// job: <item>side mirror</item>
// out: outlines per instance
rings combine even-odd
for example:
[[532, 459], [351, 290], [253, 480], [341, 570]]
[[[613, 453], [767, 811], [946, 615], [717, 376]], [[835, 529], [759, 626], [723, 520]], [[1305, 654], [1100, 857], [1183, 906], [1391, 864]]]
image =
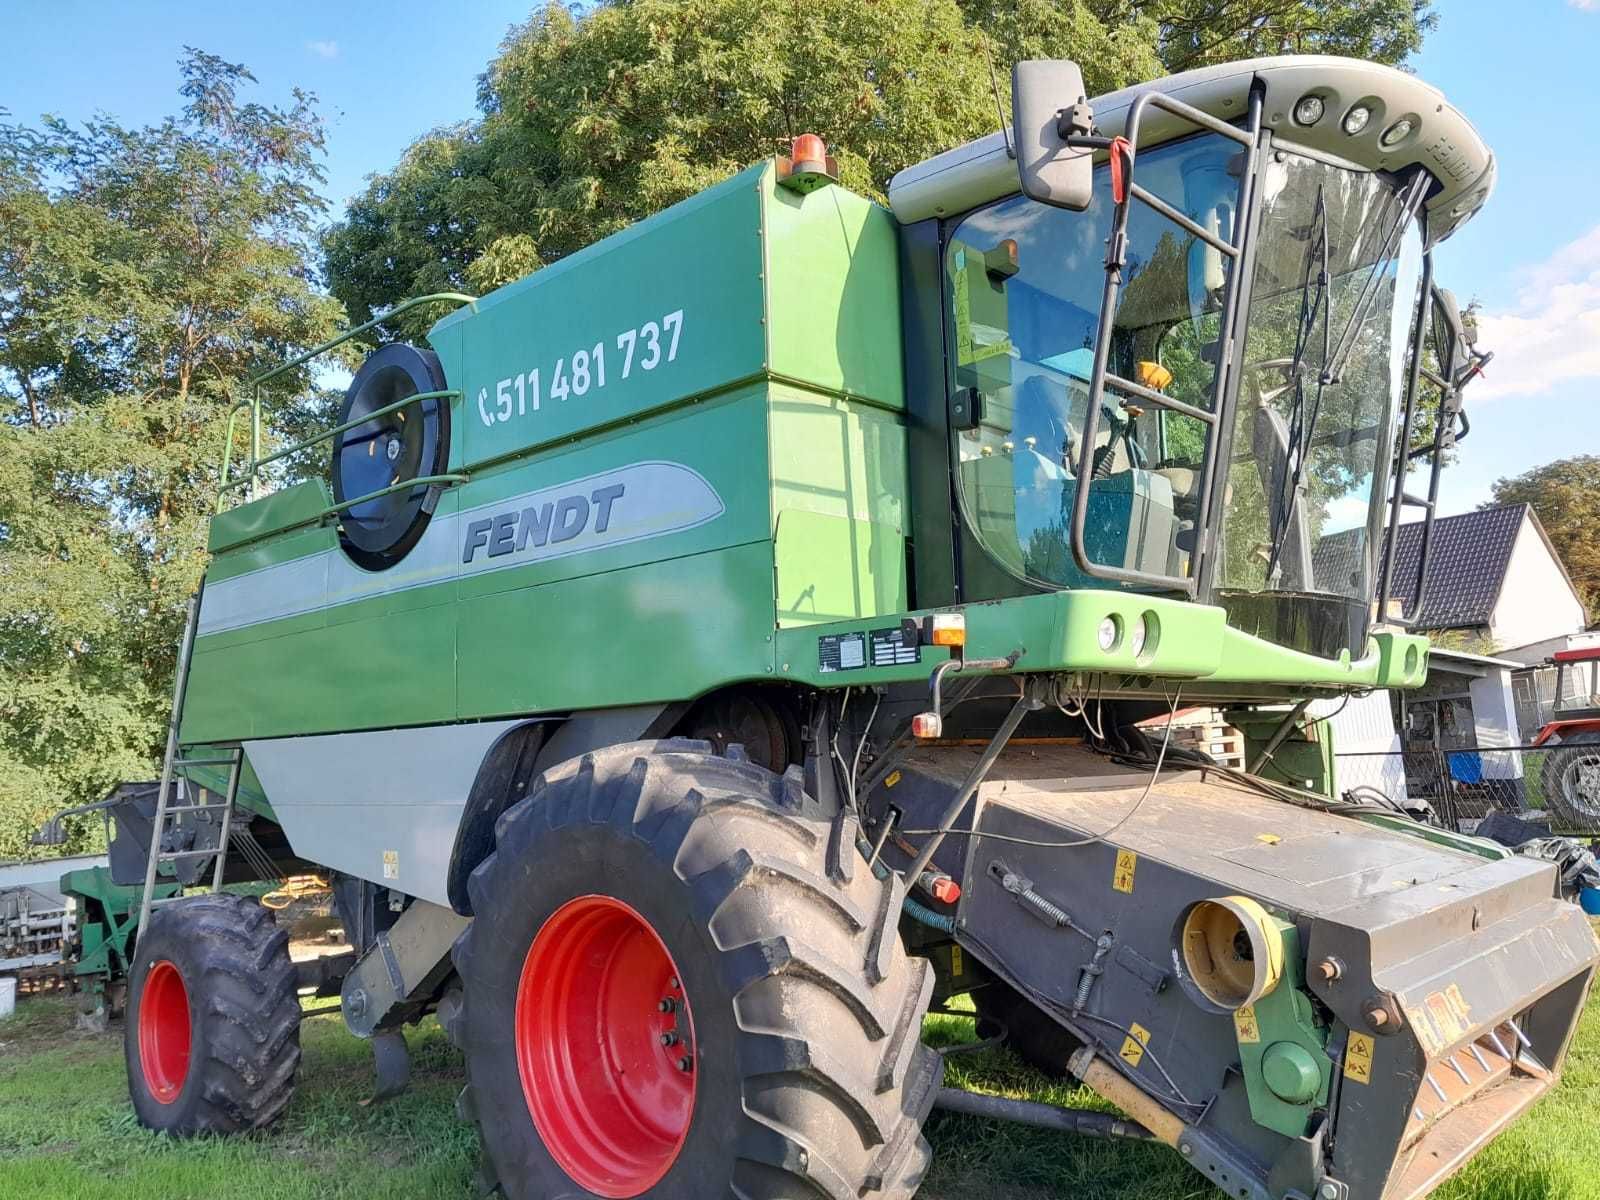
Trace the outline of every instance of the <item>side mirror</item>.
[[1469, 343], [1463, 323], [1461, 312], [1453, 292], [1443, 288], [1435, 287], [1433, 297], [1433, 304], [1443, 323], [1445, 336], [1437, 340], [1434, 347], [1440, 373], [1444, 378], [1454, 381], [1467, 362]]
[[1081, 69], [1069, 60], [1036, 60], [1017, 63], [1013, 69], [1013, 133], [1022, 192], [1029, 198], [1059, 208], [1082, 212], [1091, 205], [1093, 190], [1093, 150], [1068, 146], [1067, 137], [1074, 132], [1088, 133], [1091, 120], [1087, 105]]
[[57, 816], [50, 819], [34, 833], [30, 839], [30, 845], [42, 847], [58, 847], [65, 844], [67, 840], [66, 832], [61, 818]]

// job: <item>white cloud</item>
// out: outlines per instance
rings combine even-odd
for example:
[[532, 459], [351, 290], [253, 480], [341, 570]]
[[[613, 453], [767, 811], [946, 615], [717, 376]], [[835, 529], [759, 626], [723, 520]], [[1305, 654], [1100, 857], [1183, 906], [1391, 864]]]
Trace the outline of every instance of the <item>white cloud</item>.
[[[1509, 395], [1528, 397], [1549, 393], [1579, 380], [1600, 379], [1600, 229], [1599, 225], [1526, 272], [1515, 304], [1505, 311], [1486, 309], [1478, 316], [1480, 348], [1496, 353], [1483, 378], [1471, 385], [1466, 394], [1469, 405]], [[1599, 7], [1600, 0], [1584, 0]]]
[[1585, 11], [1600, 11], [1600, 0], [1568, 0], [1568, 6]]
[[[306, 48], [310, 53], [325, 59], [335, 59], [339, 53], [339, 47], [337, 42], [333, 40], [311, 40], [306, 43]], [[1600, 3], [1600, 0], [1587, 0], [1588, 3]]]

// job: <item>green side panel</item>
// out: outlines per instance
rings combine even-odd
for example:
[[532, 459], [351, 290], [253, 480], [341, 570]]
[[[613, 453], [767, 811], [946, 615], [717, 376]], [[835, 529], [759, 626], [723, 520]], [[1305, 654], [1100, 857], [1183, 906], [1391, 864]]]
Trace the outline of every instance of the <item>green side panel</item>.
[[218, 583], [281, 563], [306, 557], [320, 551], [338, 549], [338, 532], [332, 524], [300, 528], [252, 542], [215, 555], [206, 573], [207, 583]]
[[764, 541], [543, 586], [504, 591], [462, 603], [460, 638], [462, 716], [484, 717], [542, 710], [615, 706], [692, 697], [730, 680], [770, 677], [772, 666], [772, 563], [770, 543]]
[[[640, 655], [653, 662], [649, 678], [630, 685], [629, 697], [671, 699], [693, 694], [731, 677], [763, 676], [771, 665], [774, 598], [767, 438], [768, 387], [758, 381], [703, 401], [680, 404], [626, 427], [478, 470], [470, 483], [446, 493], [422, 543], [397, 568], [378, 576], [350, 569], [331, 527], [306, 529], [248, 544], [217, 557], [207, 579], [233, 589], [233, 603], [293, 604], [294, 614], [205, 634], [196, 641], [182, 735], [188, 744], [436, 722], [622, 702], [619, 679], [640, 674], [627, 666]], [[472, 567], [463, 566], [461, 510], [523, 512], [522, 497], [551, 488], [565, 492], [588, 478], [645, 462], [669, 463], [704, 482], [719, 503], [709, 519], [657, 535], [591, 546], [580, 553], [539, 557], [487, 572], [482, 551]], [[391, 582], [404, 586], [354, 599], [339, 589]], [[658, 517], [663, 497], [639, 498]], [[751, 447], [754, 452], [729, 454], [728, 446]]]
[[455, 404], [451, 460], [469, 467], [612, 426], [761, 373], [766, 359], [762, 273], [760, 186], [769, 165], [761, 163], [724, 183], [490, 294], [472, 310], [461, 308], [435, 326], [429, 338], [463, 397]]
[[906, 435], [901, 417], [866, 404], [825, 396], [776, 383], [771, 387], [770, 452], [779, 624], [792, 625], [903, 612], [907, 604], [904, 498], [906, 494]]
[[802, 195], [777, 185], [775, 171], [765, 174], [768, 274], [770, 369], [776, 374], [899, 410], [904, 408], [897, 228], [891, 213], [841, 187], [830, 186]]
[[213, 644], [222, 638], [200, 640], [194, 652], [181, 736], [185, 744], [292, 735], [316, 731], [431, 723], [449, 719], [454, 710], [456, 608], [453, 583], [427, 589], [432, 603], [414, 607], [411, 593], [365, 601], [293, 622], [309, 626], [233, 644]]
[[213, 554], [298, 526], [317, 521], [334, 501], [326, 481], [315, 479], [297, 484], [214, 516], [209, 527], [208, 548]]
[[774, 552], [779, 600], [778, 623], [788, 626], [875, 615], [905, 608], [904, 538], [898, 529], [863, 520], [792, 508], [780, 513]]
[[[1259, 687], [1262, 682], [1297, 682], [1302, 687], [1337, 688], [1415, 686], [1425, 672], [1425, 638], [1387, 633], [1375, 634], [1363, 659], [1322, 660], [1244, 634], [1227, 626], [1223, 609], [1165, 598], [1090, 589], [1077, 589], [957, 606], [966, 616], [968, 658], [1001, 658], [1016, 652], [1018, 671], [1070, 671], [1103, 674], [1109, 690], [1124, 680], [1137, 684], [1165, 680]], [[783, 629], [779, 635], [779, 675], [828, 687], [925, 679], [933, 665], [947, 657], [943, 649], [924, 647], [920, 662], [839, 672], [820, 669], [819, 638], [864, 633], [896, 622], [878, 618]], [[1140, 654], [1134, 654], [1127, 633], [1141, 619], [1151, 631]], [[1109, 618], [1122, 630], [1108, 650], [1100, 647], [1099, 630]]]

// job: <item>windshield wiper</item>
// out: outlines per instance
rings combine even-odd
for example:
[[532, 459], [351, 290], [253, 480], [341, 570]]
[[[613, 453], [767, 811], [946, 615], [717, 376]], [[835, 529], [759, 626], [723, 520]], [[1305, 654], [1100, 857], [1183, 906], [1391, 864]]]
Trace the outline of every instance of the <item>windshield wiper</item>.
[[[1284, 462], [1272, 514], [1274, 526], [1265, 579], [1272, 581], [1278, 572], [1281, 556], [1299, 504], [1305, 463], [1328, 379], [1326, 369], [1319, 374], [1315, 394], [1307, 407], [1303, 362], [1320, 313], [1323, 336], [1323, 362], [1327, 362], [1331, 344], [1331, 272], [1327, 214], [1323, 187], [1319, 184], [1312, 222], [1317, 232], [1314, 245], [1308, 246], [1301, 290], [1301, 306], [1294, 352], [1286, 371], [1295, 393], [1289, 420], [1286, 451], [1292, 460]], [[1317, 268], [1314, 293], [1311, 287], [1314, 254]]]
[[1419, 170], [1405, 191], [1398, 196], [1400, 209], [1364, 282], [1353, 309], [1332, 356], [1324, 360], [1321, 381], [1324, 385], [1340, 383], [1343, 367], [1354, 347], [1360, 328], [1371, 305], [1379, 293], [1383, 276], [1397, 255], [1405, 232], [1421, 206], [1430, 177], [1424, 172]]

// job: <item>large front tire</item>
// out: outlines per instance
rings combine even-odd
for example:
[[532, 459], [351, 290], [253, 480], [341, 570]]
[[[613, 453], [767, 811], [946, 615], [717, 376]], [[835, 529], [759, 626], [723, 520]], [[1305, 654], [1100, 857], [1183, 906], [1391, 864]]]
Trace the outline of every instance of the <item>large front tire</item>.
[[876, 879], [803, 791], [798, 769], [780, 777], [747, 762], [711, 755], [707, 744], [680, 741], [616, 746], [555, 767], [499, 822], [495, 853], [474, 871], [469, 886], [476, 917], [455, 948], [465, 998], [459, 1029], [470, 1081], [464, 1107], [480, 1124], [489, 1183], [515, 1200], [648, 1196], [664, 1200], [904, 1200], [914, 1194], [931, 1156], [920, 1130], [941, 1080], [942, 1062], [918, 1040], [933, 983], [929, 962], [907, 956], [898, 940], [898, 886]]
[[124, 1040], [130, 1095], [140, 1124], [176, 1135], [240, 1133], [260, 1129], [275, 1121], [291, 1101], [300, 1057], [297, 981], [285, 931], [278, 928], [272, 913], [250, 898], [219, 894], [192, 897], [154, 911], [148, 928], [139, 934], [130, 981]]

